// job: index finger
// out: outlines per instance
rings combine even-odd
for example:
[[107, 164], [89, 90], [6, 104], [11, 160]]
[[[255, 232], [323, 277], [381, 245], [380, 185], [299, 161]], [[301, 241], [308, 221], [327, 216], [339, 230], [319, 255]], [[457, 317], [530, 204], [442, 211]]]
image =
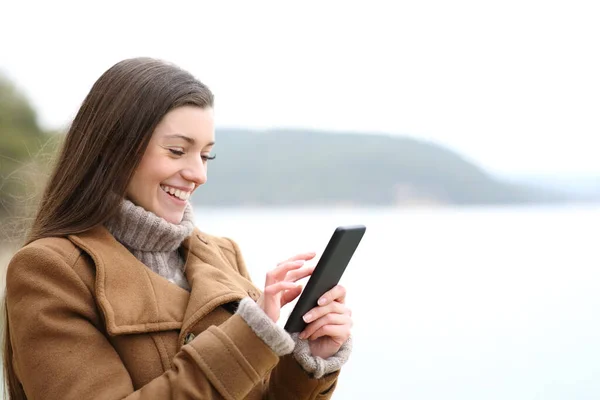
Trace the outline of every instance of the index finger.
[[266, 284], [267, 286], [277, 282], [282, 281], [288, 272], [297, 269], [301, 268], [305, 262], [302, 260], [298, 260], [296, 261], [292, 261], [281, 263], [271, 271], [267, 272], [266, 277]]
[[279, 266], [285, 263], [293, 261], [297, 261], [302, 260], [306, 261], [310, 260], [315, 257], [316, 253], [314, 252], [304, 252], [306, 253], [301, 253], [294, 256], [288, 259], [277, 264], [277, 266]]

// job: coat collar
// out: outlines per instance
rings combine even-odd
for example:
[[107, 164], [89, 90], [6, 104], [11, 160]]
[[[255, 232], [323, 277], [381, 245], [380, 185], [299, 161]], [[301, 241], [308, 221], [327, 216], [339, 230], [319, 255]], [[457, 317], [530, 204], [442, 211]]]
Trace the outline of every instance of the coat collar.
[[186, 262], [185, 273], [192, 290], [188, 292], [157, 274], [143, 264], [111, 235], [105, 227], [101, 226], [83, 233], [68, 236], [71, 241], [89, 255], [96, 269], [96, 278], [94, 288], [97, 302], [104, 315], [107, 332], [111, 335], [138, 333], [177, 329], [183, 333], [211, 311], [222, 304], [242, 300], [253, 288], [252, 283], [241, 276], [235, 267], [231, 265], [218, 245], [195, 229], [191, 236], [184, 241], [183, 246]]

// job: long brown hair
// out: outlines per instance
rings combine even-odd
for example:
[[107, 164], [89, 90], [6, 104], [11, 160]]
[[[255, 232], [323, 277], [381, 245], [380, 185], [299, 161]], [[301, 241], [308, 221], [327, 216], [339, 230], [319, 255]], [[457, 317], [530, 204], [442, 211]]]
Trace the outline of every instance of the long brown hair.
[[[147, 147], [153, 131], [164, 115], [174, 108], [186, 105], [192, 105], [204, 108], [213, 107], [213, 95], [209, 89], [185, 70], [163, 61], [149, 58], [135, 58], [121, 61], [110, 68], [96, 81], [81, 106], [65, 138], [62, 149], [42, 197], [26, 242], [26, 244], [41, 238], [67, 235], [86, 231], [105, 222], [118, 207], [119, 202], [124, 198], [127, 186]], [[12, 348], [10, 338], [7, 306], [5, 298], [4, 355], [4, 377], [10, 400], [26, 399], [12, 366]]]

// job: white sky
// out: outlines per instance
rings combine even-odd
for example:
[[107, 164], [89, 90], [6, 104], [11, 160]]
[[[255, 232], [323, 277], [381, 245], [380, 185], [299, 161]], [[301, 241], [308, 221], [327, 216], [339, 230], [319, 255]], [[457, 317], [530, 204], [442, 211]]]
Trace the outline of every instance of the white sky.
[[0, 67], [31, 99], [45, 127], [65, 126], [94, 82], [104, 70], [123, 58], [144, 55], [168, 59], [191, 71], [216, 93], [217, 126], [268, 127], [302, 127], [409, 134], [447, 144], [496, 173], [600, 173], [600, 25], [600, 1], [387, 1], [315, 1], [291, 2], [114, 1], [91, 2], [0, 0]]

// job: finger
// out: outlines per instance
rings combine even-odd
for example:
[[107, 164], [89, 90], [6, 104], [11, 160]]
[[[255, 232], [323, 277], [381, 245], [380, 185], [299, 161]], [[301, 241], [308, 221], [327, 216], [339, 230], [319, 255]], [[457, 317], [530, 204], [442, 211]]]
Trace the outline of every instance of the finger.
[[314, 321], [323, 316], [330, 313], [343, 314], [349, 314], [349, 309], [344, 305], [340, 303], [336, 302], [332, 302], [325, 306], [319, 306], [312, 309], [303, 316], [304, 321], [307, 323]]
[[292, 270], [297, 269], [303, 266], [304, 262], [303, 260], [298, 260], [296, 261], [292, 261], [281, 264], [277, 267], [266, 274], [266, 281], [265, 286], [268, 286], [282, 280], [288, 272]]
[[282, 281], [273, 284], [266, 287], [264, 291], [265, 295], [273, 296], [284, 290], [290, 290], [295, 288], [299, 286], [298, 284], [291, 282], [286, 281]]
[[332, 340], [340, 346], [347, 341], [350, 336], [351, 325], [325, 325], [318, 330], [311, 336], [307, 340], [315, 340], [321, 337], [326, 336], [330, 337]]
[[281, 298], [280, 305], [282, 307], [296, 299], [298, 297], [302, 291], [302, 287], [303, 286], [299, 285], [295, 288], [290, 289], [285, 292], [284, 293]]
[[342, 325], [349, 324], [350, 320], [348, 316], [343, 314], [338, 314], [332, 313], [324, 316], [307, 325], [303, 331], [300, 337], [303, 338], [309, 338], [320, 329], [326, 325]]
[[314, 272], [315, 266], [308, 266], [295, 270], [288, 271], [284, 279], [288, 281], [294, 281], [294, 282], [309, 276]]
[[316, 253], [314, 252], [308, 252], [304, 253], [301, 253], [279, 263], [278, 262], [278, 266], [288, 262], [301, 260], [306, 261], [310, 260], [315, 257]]
[[328, 304], [334, 301], [341, 303], [345, 302], [346, 293], [346, 289], [341, 285], [337, 285], [327, 292], [318, 300], [318, 304], [321, 306]]
[[333, 314], [328, 314], [318, 319], [311, 323], [306, 326], [302, 333], [302, 338], [308, 338], [312, 335], [322, 327], [326, 325], [340, 325], [351, 324], [351, 320], [347, 315], [343, 314], [339, 314], [331, 313]]

